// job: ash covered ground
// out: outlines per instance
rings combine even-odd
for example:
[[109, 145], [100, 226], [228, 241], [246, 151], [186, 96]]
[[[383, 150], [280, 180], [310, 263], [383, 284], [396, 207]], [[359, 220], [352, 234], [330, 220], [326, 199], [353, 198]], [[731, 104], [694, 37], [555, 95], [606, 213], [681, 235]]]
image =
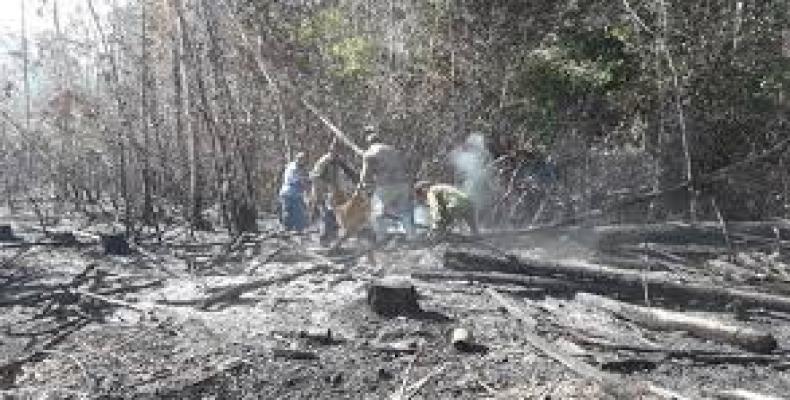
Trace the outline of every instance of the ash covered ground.
[[[756, 245], [731, 257], [719, 250], [689, 247], [658, 257], [656, 247], [638, 257], [622, 248], [602, 250], [590, 237], [602, 231], [551, 230], [540, 233], [491, 234], [482, 242], [443, 241], [410, 243], [395, 240], [378, 249], [375, 267], [359, 254], [364, 242], [349, 241], [343, 253], [330, 255], [319, 247], [314, 234], [294, 235], [278, 231], [272, 221], [261, 221], [261, 233], [232, 239], [223, 233], [198, 232], [193, 239], [184, 230], [170, 229], [160, 241], [152, 237], [133, 246], [131, 256], [106, 256], [95, 239], [102, 227], [85, 228], [78, 217], [60, 219], [60, 229], [76, 232], [77, 243], [53, 244], [37, 230], [34, 216], [18, 215], [9, 219], [20, 241], [3, 243], [2, 333], [0, 337], [4, 398], [113, 398], [410, 399], [556, 399], [663, 398], [649, 387], [662, 388], [689, 398], [712, 398], [722, 391], [738, 389], [780, 397], [790, 391], [786, 350], [789, 338], [790, 314], [761, 307], [665, 305], [675, 310], [773, 334], [778, 348], [762, 355], [722, 341], [704, 339], [683, 330], [665, 331], [651, 329], [607, 310], [578, 300], [573, 282], [563, 287], [517, 281], [527, 275], [490, 271], [480, 264], [476, 277], [447, 269], [443, 258], [446, 251], [471, 248], [551, 261], [593, 262], [638, 271], [647, 266], [677, 281], [756, 289], [782, 295], [789, 275], [782, 257]], [[415, 287], [421, 312], [398, 316], [381, 316], [369, 308], [367, 295], [370, 284], [385, 276], [407, 277]], [[460, 327], [472, 333], [474, 346], [458, 349], [451, 343], [451, 333]], [[592, 368], [595, 374], [584, 374], [558, 359], [557, 354]], [[522, 314], [516, 315], [491, 295], [492, 291], [516, 306]], [[664, 306], [648, 285], [645, 293], [652, 306]], [[552, 353], [536, 347], [533, 336], [548, 344]], [[609, 296], [618, 297], [619, 287], [611, 285]], [[247, 288], [227, 295], [229, 288]]]

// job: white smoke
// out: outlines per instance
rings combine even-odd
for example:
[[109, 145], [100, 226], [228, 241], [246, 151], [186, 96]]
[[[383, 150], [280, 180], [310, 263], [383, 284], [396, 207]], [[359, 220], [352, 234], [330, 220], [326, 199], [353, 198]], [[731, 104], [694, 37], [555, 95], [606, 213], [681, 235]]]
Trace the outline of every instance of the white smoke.
[[480, 134], [471, 134], [463, 144], [452, 151], [450, 155], [450, 159], [462, 188], [467, 194], [477, 209], [480, 210], [484, 207], [489, 204], [491, 180], [492, 176], [489, 167], [491, 156], [486, 147], [484, 137]]

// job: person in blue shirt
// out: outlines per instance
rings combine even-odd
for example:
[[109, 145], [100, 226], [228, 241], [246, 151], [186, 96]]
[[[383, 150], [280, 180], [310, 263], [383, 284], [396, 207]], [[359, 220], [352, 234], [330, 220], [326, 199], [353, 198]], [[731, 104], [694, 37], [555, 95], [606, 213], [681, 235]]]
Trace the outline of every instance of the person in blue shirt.
[[286, 230], [302, 232], [308, 224], [307, 208], [305, 204], [304, 195], [307, 189], [309, 180], [305, 170], [306, 156], [305, 152], [299, 152], [292, 161], [287, 164], [283, 176], [283, 181], [279, 194], [281, 205], [281, 221]]

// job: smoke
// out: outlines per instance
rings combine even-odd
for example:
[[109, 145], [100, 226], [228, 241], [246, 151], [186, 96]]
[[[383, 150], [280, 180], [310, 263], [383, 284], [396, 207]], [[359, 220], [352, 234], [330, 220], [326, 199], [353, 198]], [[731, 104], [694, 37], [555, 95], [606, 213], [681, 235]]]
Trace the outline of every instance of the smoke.
[[486, 147], [484, 137], [480, 134], [471, 134], [464, 143], [452, 151], [450, 155], [450, 159], [461, 187], [469, 197], [472, 202], [478, 210], [489, 204], [491, 190], [490, 189], [492, 181], [491, 171], [488, 167], [490, 163], [491, 156]]

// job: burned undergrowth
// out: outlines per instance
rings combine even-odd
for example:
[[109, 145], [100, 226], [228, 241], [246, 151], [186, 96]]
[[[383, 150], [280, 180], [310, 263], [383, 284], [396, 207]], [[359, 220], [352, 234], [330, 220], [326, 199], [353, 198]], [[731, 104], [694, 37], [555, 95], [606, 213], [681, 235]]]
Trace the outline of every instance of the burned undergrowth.
[[[2, 307], [3, 395], [21, 397], [114, 398], [463, 398], [668, 398], [667, 392], [696, 399], [735, 389], [776, 395], [790, 388], [787, 378], [790, 310], [784, 308], [785, 278], [789, 272], [782, 247], [775, 251], [756, 238], [765, 230], [756, 223], [733, 228], [739, 250], [732, 255], [724, 243], [709, 240], [712, 231], [705, 227], [643, 226], [587, 228], [483, 233], [479, 239], [448, 238], [407, 243], [397, 239], [377, 248], [377, 265], [367, 264], [364, 254], [365, 241], [350, 241], [342, 253], [322, 250], [313, 234], [294, 235], [271, 229], [233, 239], [222, 233], [204, 233], [194, 239], [171, 236], [169, 242], [140, 241], [129, 256], [104, 255], [100, 241], [91, 242], [84, 233], [76, 245], [36, 245], [4, 269]], [[418, 309], [383, 316], [371, 302], [371, 287], [385, 287], [375, 302], [415, 301]], [[700, 238], [701, 243], [672, 244], [653, 232], [683, 229], [686, 239]], [[39, 242], [37, 230], [14, 225], [23, 243]], [[614, 307], [637, 307], [650, 321]], [[15, 256], [18, 240], [2, 250], [4, 258]], [[617, 302], [598, 304], [594, 293]], [[462, 332], [466, 346], [452, 342]]]

